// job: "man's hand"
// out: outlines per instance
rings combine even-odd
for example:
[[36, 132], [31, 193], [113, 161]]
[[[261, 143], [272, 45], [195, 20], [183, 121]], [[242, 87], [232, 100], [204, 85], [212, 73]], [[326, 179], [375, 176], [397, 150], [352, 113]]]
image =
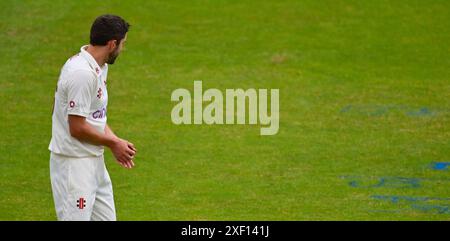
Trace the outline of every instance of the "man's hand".
[[133, 144], [125, 140], [118, 138], [111, 130], [108, 125], [105, 128], [105, 134], [101, 133], [94, 129], [91, 125], [86, 122], [85, 117], [74, 115], [69, 115], [68, 119], [70, 131], [71, 136], [81, 141], [85, 141], [94, 145], [99, 145], [108, 146], [111, 150], [119, 164], [126, 168], [132, 168], [134, 165], [133, 159], [137, 151]]
[[133, 144], [125, 140], [118, 138], [117, 138], [111, 146], [110, 144], [110, 148], [118, 163], [124, 167], [126, 168], [130, 168], [134, 167], [134, 164], [133, 159], [137, 151]]

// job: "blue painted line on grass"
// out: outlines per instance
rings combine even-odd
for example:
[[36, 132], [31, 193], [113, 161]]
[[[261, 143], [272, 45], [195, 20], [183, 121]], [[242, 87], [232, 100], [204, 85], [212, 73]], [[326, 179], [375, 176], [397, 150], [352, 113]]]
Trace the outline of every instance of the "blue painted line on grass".
[[362, 104], [356, 105], [352, 104], [348, 104], [341, 108], [340, 113], [344, 113], [364, 115], [371, 116], [381, 116], [386, 115], [393, 112], [399, 112], [411, 117], [431, 117], [437, 114], [449, 112], [450, 110], [439, 108], [441, 109], [431, 108], [426, 106], [418, 107], [408, 106], [404, 105], [386, 104]]
[[407, 114], [409, 116], [426, 116], [433, 115], [433, 113], [430, 109], [426, 107], [423, 107], [418, 110], [416, 111], [408, 111]]
[[410, 206], [414, 209], [419, 210], [425, 212], [433, 212], [433, 211], [439, 214], [450, 214], [450, 205], [439, 205], [421, 204], [413, 204]]
[[348, 183], [349, 186], [357, 188], [383, 188], [381, 187], [388, 188], [419, 188], [421, 185], [421, 178], [394, 177], [382, 177], [374, 178], [354, 177], [341, 177], [345, 179], [350, 179]]
[[432, 197], [416, 197], [408, 196], [388, 195], [372, 195], [371, 197], [372, 199], [383, 200], [389, 201], [393, 203], [398, 203], [399, 201], [416, 202], [438, 201], [450, 201], [450, 198]]
[[434, 162], [431, 164], [431, 168], [435, 170], [449, 170], [450, 162]]
[[[432, 197], [416, 197], [408, 196], [386, 195], [372, 195], [371, 198], [376, 200], [383, 201], [387, 201], [393, 204], [397, 205], [401, 203], [408, 205], [412, 210], [417, 210], [423, 212], [441, 214], [450, 214], [450, 198]], [[393, 212], [390, 210], [386, 210], [386, 212]], [[377, 210], [382, 212], [383, 210]]]
[[345, 113], [349, 111], [352, 107], [352, 105], [347, 105], [343, 107], [340, 112], [343, 113]]
[[408, 209], [402, 209], [386, 210], [374, 210], [368, 209], [370, 210], [366, 210], [369, 212], [378, 213], [398, 213], [404, 211], [411, 211]]

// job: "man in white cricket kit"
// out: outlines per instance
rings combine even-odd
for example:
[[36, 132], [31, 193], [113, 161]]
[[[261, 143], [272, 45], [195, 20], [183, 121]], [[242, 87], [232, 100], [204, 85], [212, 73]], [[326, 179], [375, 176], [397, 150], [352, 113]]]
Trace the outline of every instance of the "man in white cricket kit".
[[116, 136], [107, 124], [107, 103], [108, 99], [107, 82], [108, 64], [113, 64], [122, 49], [127, 37], [127, 33], [130, 25], [119, 16], [111, 15], [102, 15], [95, 20], [91, 28], [90, 39], [91, 44], [81, 47], [81, 52], [70, 58], [63, 67], [56, 88], [52, 118], [52, 137], [49, 147], [50, 153], [50, 174], [55, 207], [58, 220], [116, 220], [116, 215], [111, 181], [104, 162], [104, 146], [109, 147], [120, 165], [126, 168], [134, 167], [133, 159], [137, 151], [133, 144]]

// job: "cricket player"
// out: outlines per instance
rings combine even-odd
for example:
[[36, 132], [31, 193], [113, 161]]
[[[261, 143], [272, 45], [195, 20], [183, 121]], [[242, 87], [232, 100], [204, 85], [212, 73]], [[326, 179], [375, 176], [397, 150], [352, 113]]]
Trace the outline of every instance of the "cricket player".
[[108, 64], [113, 64], [123, 48], [130, 25], [119, 16], [111, 15], [103, 15], [94, 20], [90, 34], [90, 45], [82, 46], [79, 53], [67, 60], [61, 70], [54, 98], [54, 105], [52, 117], [52, 137], [49, 145], [50, 155], [50, 173], [53, 196], [58, 220], [116, 220], [116, 215], [111, 181], [104, 162], [104, 146], [110, 148], [118, 163], [126, 168], [132, 168], [134, 164], [133, 159], [136, 154], [136, 149], [133, 144], [116, 136], [107, 123], [107, 105], [108, 99], [107, 84]]

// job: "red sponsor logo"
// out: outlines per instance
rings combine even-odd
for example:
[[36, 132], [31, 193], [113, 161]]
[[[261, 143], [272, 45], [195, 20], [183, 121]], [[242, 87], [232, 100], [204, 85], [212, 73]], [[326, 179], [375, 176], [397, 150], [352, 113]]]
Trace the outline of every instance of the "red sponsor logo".
[[82, 197], [80, 197], [77, 201], [77, 207], [80, 209], [84, 209], [86, 206], [85, 202], [87, 201]]
[[97, 98], [99, 98], [100, 99], [102, 95], [102, 90], [100, 87], [98, 90]]

